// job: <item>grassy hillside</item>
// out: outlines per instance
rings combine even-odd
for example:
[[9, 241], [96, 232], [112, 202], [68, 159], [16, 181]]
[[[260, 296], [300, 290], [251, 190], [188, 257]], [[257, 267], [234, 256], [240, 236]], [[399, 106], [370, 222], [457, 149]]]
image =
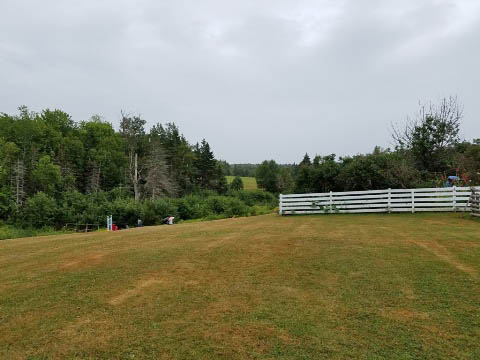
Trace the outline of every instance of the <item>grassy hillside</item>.
[[480, 222], [454, 214], [394, 214], [388, 215], [344, 215], [281, 217], [273, 215], [126, 230], [114, 233], [75, 234], [0, 241], [0, 359], [116, 358], [120, 359], [169, 358], [190, 359], [274, 359], [352, 358], [367, 359], [472, 359], [480, 356]]
[[[244, 189], [247, 190], [254, 190], [258, 189], [257, 184], [255, 177], [241, 177], [242, 180], [244, 185]], [[236, 177], [234, 176], [226, 176], [228, 184], [230, 184], [233, 180]]]

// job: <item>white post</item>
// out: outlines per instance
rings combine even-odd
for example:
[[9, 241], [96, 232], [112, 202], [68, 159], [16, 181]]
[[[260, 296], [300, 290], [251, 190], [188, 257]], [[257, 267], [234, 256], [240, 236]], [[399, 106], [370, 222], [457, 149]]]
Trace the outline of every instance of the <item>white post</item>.
[[411, 192], [411, 209], [412, 213], [415, 213], [415, 209], [414, 194], [414, 189], [412, 189]]
[[456, 186], [453, 186], [453, 211], [456, 212]]
[[332, 211], [333, 200], [332, 195], [332, 191], [330, 191], [330, 197], [329, 201], [330, 205], [329, 204], [330, 208], [330, 214]]
[[279, 215], [282, 215], [282, 206], [283, 196], [281, 193], [279, 196]]
[[391, 213], [391, 188], [388, 188], [388, 213]]

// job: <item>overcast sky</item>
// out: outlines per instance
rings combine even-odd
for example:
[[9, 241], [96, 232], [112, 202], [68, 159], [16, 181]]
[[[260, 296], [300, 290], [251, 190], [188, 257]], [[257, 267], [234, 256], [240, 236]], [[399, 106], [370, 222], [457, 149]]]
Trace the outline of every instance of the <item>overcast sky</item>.
[[75, 121], [88, 119], [92, 114], [99, 114], [118, 127], [121, 109], [140, 114], [149, 124], [175, 122], [191, 143], [207, 138], [218, 158], [234, 163], [274, 159], [282, 163], [299, 162], [305, 153], [346, 155], [371, 151], [375, 145], [390, 146], [390, 123], [401, 122], [417, 111], [419, 101], [438, 100], [441, 96], [456, 95], [464, 106], [463, 136], [469, 139], [480, 137], [480, 0], [319, 0], [315, 1], [207, 0], [124, 1], [114, 0], [0, 0], [0, 112], [15, 113], [18, 106], [24, 104], [36, 112], [46, 108], [59, 108], [71, 114]]

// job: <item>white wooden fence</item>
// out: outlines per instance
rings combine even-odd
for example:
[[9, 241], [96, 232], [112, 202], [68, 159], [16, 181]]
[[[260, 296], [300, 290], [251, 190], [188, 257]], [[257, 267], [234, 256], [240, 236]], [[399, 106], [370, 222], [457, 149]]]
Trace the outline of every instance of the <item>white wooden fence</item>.
[[[279, 208], [279, 213], [283, 215], [292, 214], [344, 213], [410, 212], [431, 211], [465, 211], [476, 210], [480, 212], [478, 201], [471, 204], [471, 187], [450, 187], [448, 188], [393, 189], [378, 190], [299, 194], [280, 195]], [[477, 187], [477, 194], [480, 189]]]
[[480, 217], [480, 193], [478, 192], [476, 192], [471, 195], [471, 215], [473, 216]]

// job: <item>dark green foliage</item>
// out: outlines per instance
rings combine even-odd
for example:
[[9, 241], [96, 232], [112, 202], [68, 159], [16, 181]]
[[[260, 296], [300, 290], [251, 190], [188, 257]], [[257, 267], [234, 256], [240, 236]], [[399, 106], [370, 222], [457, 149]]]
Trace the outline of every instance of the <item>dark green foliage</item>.
[[224, 160], [218, 160], [217, 164], [221, 167], [222, 171], [222, 172], [225, 176], [229, 176], [232, 175], [231, 166]]
[[244, 189], [244, 185], [242, 180], [241, 177], [237, 176], [233, 179], [233, 180], [231, 184], [230, 185], [230, 189], [234, 191], [242, 190]]
[[274, 193], [278, 193], [280, 189], [279, 185], [280, 181], [279, 177], [280, 175], [280, 168], [274, 160], [269, 161], [265, 160], [257, 167], [255, 176], [259, 187], [264, 189], [267, 191]]
[[51, 162], [50, 156], [46, 155], [41, 158], [32, 172], [33, 181], [37, 189], [46, 193], [50, 195], [54, 195], [56, 190], [60, 184], [62, 179], [61, 177], [60, 166], [56, 165]]
[[368, 190], [394, 188], [413, 188], [428, 184], [408, 156], [376, 147], [373, 153], [342, 158], [337, 161], [334, 154], [322, 157], [317, 155], [311, 165], [304, 164], [296, 167], [295, 192], [300, 193], [337, 191]]
[[178, 213], [179, 217], [186, 220], [198, 218], [202, 218], [207, 216], [207, 212], [206, 205], [203, 200], [203, 197], [196, 195], [188, 195], [177, 200]]
[[225, 209], [225, 213], [226, 217], [244, 216], [251, 215], [255, 215], [249, 207], [244, 203], [240, 200], [235, 198], [228, 198], [227, 204], [227, 208]]
[[46, 226], [55, 226], [57, 223], [57, 217], [58, 211], [57, 204], [55, 199], [42, 192], [38, 192], [27, 200], [22, 210], [23, 220], [22, 218], [24, 224], [28, 224], [32, 227], [39, 228]]
[[236, 197], [242, 201], [249, 206], [253, 206], [257, 204], [263, 205], [271, 207], [275, 207], [278, 201], [277, 197], [273, 194], [268, 192], [256, 190], [249, 191], [245, 190], [233, 192], [229, 195]]
[[11, 195], [6, 188], [1, 188], [0, 191], [0, 218], [4, 219], [8, 217], [11, 211], [12, 203], [10, 199]]
[[80, 123], [79, 134], [79, 140], [83, 145], [84, 155], [85, 157], [81, 164], [83, 179], [79, 182], [83, 185], [77, 187], [80, 189], [89, 192], [96, 192], [100, 190], [110, 190], [124, 182], [125, 169], [128, 159], [125, 149], [126, 146], [124, 138], [116, 134], [111, 124], [102, 121], [98, 116], [94, 116], [90, 121]]
[[[229, 189], [225, 175], [230, 173], [230, 166], [224, 161], [217, 161], [209, 144], [205, 139], [199, 145], [191, 146], [174, 123], [155, 125], [148, 133], [145, 128], [146, 121], [139, 116], [133, 116], [122, 113], [119, 133], [98, 115], [93, 116], [88, 120], [76, 124], [68, 114], [60, 110], [45, 110], [40, 113], [31, 112], [25, 107], [20, 107], [18, 115], [0, 114], [0, 220], [27, 227], [50, 226], [61, 227], [69, 223], [80, 223], [103, 224], [107, 215], [112, 213], [119, 226], [134, 225], [140, 217], [146, 225], [160, 223], [163, 216], [172, 215], [185, 219], [213, 216], [232, 216], [255, 212], [249, 208], [245, 209], [229, 197], [224, 199], [225, 206], [206, 206], [204, 199], [227, 193]], [[178, 195], [184, 196], [195, 193], [183, 199], [167, 198]], [[43, 213], [39, 216], [35, 215], [37, 211]]]
[[120, 189], [115, 189], [108, 193], [100, 192], [93, 194], [83, 194], [75, 190], [62, 193], [62, 198], [57, 200], [41, 192], [29, 198], [20, 210], [19, 225], [28, 223], [30, 227], [41, 228], [47, 226], [60, 228], [67, 224], [98, 224], [103, 228], [106, 223], [106, 215], [112, 215], [115, 224], [122, 228], [136, 226], [138, 219], [142, 219], [144, 225], [158, 225], [165, 216], [174, 216], [179, 220], [187, 220], [205, 218], [219, 218], [254, 215], [257, 211], [255, 207], [260, 206], [266, 209], [273, 209], [277, 203], [277, 198], [270, 193], [259, 191], [244, 191], [232, 192], [225, 196], [221, 196], [212, 191], [203, 191], [197, 194], [187, 195], [181, 198], [163, 198], [151, 199], [139, 202], [134, 200], [132, 196], [125, 196]]
[[204, 138], [200, 145], [196, 144], [194, 149], [195, 157], [194, 165], [196, 169], [196, 185], [202, 188], [212, 188], [213, 182], [215, 178], [216, 172], [216, 161], [208, 143]]
[[146, 225], [154, 225], [161, 224], [162, 218], [169, 216], [173, 216], [179, 219], [178, 208], [177, 209], [176, 199], [164, 198], [160, 198], [162, 199], [148, 200], [143, 202], [142, 207], [142, 211], [139, 217]]
[[194, 189], [196, 173], [194, 165], [195, 157], [192, 147], [180, 132], [177, 126], [173, 123], [168, 123], [164, 126], [160, 124], [154, 125], [150, 132], [150, 137], [152, 142], [160, 144], [166, 153], [166, 161], [169, 167], [169, 174], [178, 187], [179, 196], [190, 192]]
[[313, 169], [311, 165], [305, 163], [298, 166], [295, 185], [295, 192], [300, 193], [305, 193], [312, 192], [315, 182], [314, 183]]
[[299, 165], [302, 166], [302, 165], [309, 166], [311, 165], [311, 161], [309, 156], [308, 153], [306, 153], [303, 159], [300, 163]]
[[[146, 225], [158, 224], [164, 216], [173, 215], [180, 219], [215, 218], [255, 214], [276, 206], [277, 200], [271, 193], [342, 191], [441, 186], [448, 175], [460, 175], [466, 185], [480, 185], [480, 141], [460, 142], [458, 134], [461, 111], [454, 98], [442, 100], [438, 106], [422, 107], [419, 118], [407, 125], [404, 131], [395, 133], [396, 149], [392, 151], [376, 147], [372, 153], [336, 159], [335, 154], [311, 157], [306, 153], [299, 165], [280, 165], [272, 160], [259, 164], [230, 164], [216, 159], [210, 145], [205, 139], [193, 147], [181, 133], [175, 123], [157, 124], [149, 131], [145, 130], [146, 121], [140, 117], [122, 114], [120, 131], [116, 132], [110, 123], [104, 121], [96, 114], [90, 120], [77, 123], [64, 111], [47, 109], [39, 113], [30, 112], [26, 107], [20, 107], [17, 115], [0, 114], [0, 221], [27, 228], [49, 226], [61, 227], [68, 223], [104, 224], [106, 216], [111, 213], [119, 226], [134, 225], [140, 217]], [[252, 192], [242, 191], [242, 181], [238, 176], [255, 176], [259, 187], [265, 190]], [[229, 187], [225, 177], [228, 173], [237, 177]]]
[[224, 171], [224, 167], [219, 164], [219, 162], [216, 163], [216, 164], [214, 177], [211, 182], [213, 190], [214, 190], [220, 194], [225, 194], [228, 190], [228, 184]]
[[279, 177], [279, 189], [281, 192], [288, 193], [294, 190], [295, 184], [293, 176], [292, 169], [290, 166], [281, 166]]

